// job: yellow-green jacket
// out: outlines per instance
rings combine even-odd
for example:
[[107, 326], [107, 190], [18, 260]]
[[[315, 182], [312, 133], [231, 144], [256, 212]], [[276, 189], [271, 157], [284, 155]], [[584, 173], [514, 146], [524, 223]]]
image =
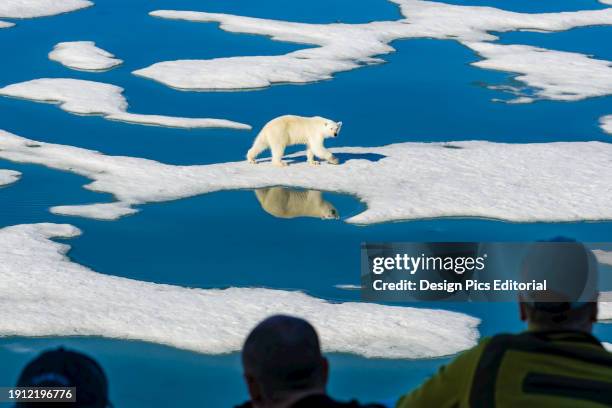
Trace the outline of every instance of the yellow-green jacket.
[[593, 408], [612, 407], [612, 353], [607, 352], [596, 338], [586, 333], [566, 331], [553, 332], [527, 332], [516, 335], [499, 335], [484, 339], [475, 347], [463, 353], [414, 391], [402, 397], [396, 404], [396, 408], [503, 408], [509, 407], [530, 408]]

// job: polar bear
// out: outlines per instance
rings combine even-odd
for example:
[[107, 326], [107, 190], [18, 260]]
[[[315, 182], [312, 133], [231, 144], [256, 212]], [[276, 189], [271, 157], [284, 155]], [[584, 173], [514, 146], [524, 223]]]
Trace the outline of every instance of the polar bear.
[[324, 199], [320, 191], [310, 190], [297, 190], [281, 187], [272, 187], [270, 188], [262, 188], [255, 191], [256, 196], [262, 208], [268, 213], [276, 217], [281, 218], [311, 217], [325, 219], [339, 219], [339, 214], [335, 207], [329, 202]]
[[311, 117], [304, 117], [292, 115], [284, 115], [269, 121], [260, 131], [246, 157], [249, 163], [256, 163], [255, 158], [268, 147], [272, 154], [272, 164], [279, 166], [286, 166], [282, 159], [286, 146], [300, 144], [307, 144], [307, 162], [312, 165], [320, 164], [315, 160], [315, 156], [325, 160], [332, 164], [338, 164], [338, 159], [323, 146], [324, 138], [337, 137], [343, 122], [336, 122], [319, 116]]

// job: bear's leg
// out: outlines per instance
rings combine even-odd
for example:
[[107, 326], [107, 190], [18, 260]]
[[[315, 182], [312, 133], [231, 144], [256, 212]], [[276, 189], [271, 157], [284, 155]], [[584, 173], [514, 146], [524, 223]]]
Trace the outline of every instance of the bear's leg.
[[313, 152], [310, 148], [308, 148], [306, 153], [307, 157], [307, 163], [310, 165], [316, 165], [320, 164], [316, 159], [315, 161], [315, 156]]
[[265, 142], [258, 139], [256, 139], [252, 147], [248, 150], [247, 155], [247, 161], [250, 163], [254, 164], [256, 163], [255, 159], [261, 152], [267, 148], [268, 148], [268, 144]]
[[318, 157], [322, 159], [327, 161], [329, 163], [334, 165], [339, 163], [338, 159], [330, 152], [322, 146], [317, 146], [313, 148], [313, 150], [314, 154]]
[[272, 164], [276, 166], [282, 167], [283, 166], [287, 166], [287, 163], [283, 162], [282, 159], [284, 152], [285, 146], [280, 145], [274, 145], [276, 146], [271, 146], [272, 158]]

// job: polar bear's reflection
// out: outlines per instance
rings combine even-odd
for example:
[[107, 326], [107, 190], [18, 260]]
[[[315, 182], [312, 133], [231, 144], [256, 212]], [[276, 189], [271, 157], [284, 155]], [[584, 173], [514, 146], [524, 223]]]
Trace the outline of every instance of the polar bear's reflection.
[[311, 217], [325, 219], [339, 219], [339, 214], [335, 207], [329, 202], [324, 199], [321, 191], [309, 190], [299, 190], [282, 187], [272, 187], [268, 188], [262, 188], [255, 191], [256, 196], [263, 210], [276, 217], [281, 218]]

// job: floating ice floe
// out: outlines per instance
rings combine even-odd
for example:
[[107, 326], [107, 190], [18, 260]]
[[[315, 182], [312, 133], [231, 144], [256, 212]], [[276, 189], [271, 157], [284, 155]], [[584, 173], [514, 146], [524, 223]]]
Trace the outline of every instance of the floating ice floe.
[[[579, 53], [556, 51], [525, 45], [506, 45], [483, 42], [464, 42], [464, 45], [475, 51], [485, 59], [471, 64], [481, 68], [518, 73], [514, 79], [525, 83], [536, 90], [531, 96], [520, 95], [520, 91], [515, 90], [519, 97], [510, 102], [527, 103], [537, 99], [547, 99], [567, 101], [574, 101], [587, 98], [608, 95], [612, 94], [612, 63], [608, 61], [595, 59]], [[504, 87], [508, 90], [513, 91], [515, 87]], [[604, 117], [601, 123], [607, 122]]]
[[365, 303], [333, 303], [299, 292], [258, 288], [196, 289], [150, 283], [101, 274], [70, 261], [66, 256], [70, 246], [55, 242], [49, 238], [69, 238], [79, 234], [78, 228], [63, 224], [31, 224], [0, 229], [0, 307], [4, 312], [0, 324], [0, 336], [102, 336], [110, 338], [148, 341], [209, 354], [229, 353], [239, 350], [249, 330], [265, 317], [280, 313], [301, 316], [312, 322], [320, 334], [323, 348], [329, 352], [353, 353], [369, 357], [396, 358], [429, 358], [453, 354], [473, 346], [477, 342], [479, 320], [465, 314], [441, 310], [387, 306]]
[[361, 289], [361, 285], [351, 284], [338, 284], [333, 286], [335, 287], [335, 288], [343, 290], [348, 290], [352, 291], [355, 290], [359, 290]]
[[592, 251], [595, 255], [599, 263], [612, 266], [612, 252], [602, 250], [598, 249], [596, 249]]
[[86, 205], [78, 205], [72, 206], [68, 205], [64, 206], [56, 206], [51, 208], [51, 212], [55, 214], [84, 217], [105, 220], [111, 220], [136, 213], [137, 210], [122, 202], [112, 202], [110, 203], [101, 203]]
[[533, 13], [514, 12], [486, 6], [473, 6], [455, 5], [438, 2], [415, 0], [389, 0], [399, 5], [402, 13], [406, 18], [406, 22], [417, 26], [419, 31], [425, 34], [424, 37], [447, 39], [456, 39], [460, 41], [490, 41], [498, 39], [492, 32], [527, 31], [550, 32], [568, 30], [574, 28], [593, 25], [612, 25], [612, 9], [573, 11], [569, 12]]
[[607, 133], [612, 134], [612, 115], [607, 115], [601, 118], [600, 119], [600, 125], [603, 130]]
[[0, 169], [0, 187], [16, 182], [20, 177], [21, 173], [16, 171]]
[[101, 71], [108, 70], [121, 64], [123, 61], [117, 58], [111, 53], [96, 46], [94, 42], [90, 41], [74, 41], [72, 42], [63, 42], [56, 44], [54, 48], [49, 54], [50, 59], [58, 62], [67, 67], [78, 70], [95, 71]]
[[34, 348], [25, 346], [19, 343], [9, 343], [7, 344], [2, 344], [0, 345], [0, 349], [4, 349], [11, 353], [20, 354], [28, 354], [35, 353], [37, 350]]
[[110, 84], [84, 80], [64, 78], [43, 78], [9, 85], [0, 89], [0, 95], [22, 98], [42, 102], [58, 103], [61, 109], [76, 114], [102, 115], [106, 119], [139, 124], [184, 128], [208, 128], [212, 127], [240, 129], [251, 129], [249, 125], [222, 119], [194, 118], [127, 113], [128, 104], [123, 94], [123, 88]]
[[612, 292], [604, 292], [600, 297], [604, 296], [602, 297], [606, 300], [599, 303], [599, 309], [598, 318], [601, 322], [606, 323], [612, 323]]
[[[73, 11], [94, 5], [91, 1], [83, 0], [0, 0], [0, 18], [13, 18], [17, 19], [41, 17], [46, 16], [50, 16]], [[15, 24], [0, 21], [0, 28], [5, 28], [13, 26]]]
[[463, 6], [417, 0], [391, 0], [400, 6], [405, 19], [394, 21], [380, 21], [363, 24], [309, 24], [214, 13], [187, 11], [159, 10], [149, 13], [156, 17], [202, 22], [219, 22], [222, 29], [230, 32], [255, 34], [269, 36], [274, 40], [305, 44], [314, 46], [282, 55], [220, 58], [205, 60], [182, 60], [161, 62], [133, 72], [134, 74], [155, 80], [175, 88], [199, 90], [212, 89], [241, 89], [266, 87], [275, 83], [302, 83], [328, 79], [335, 73], [350, 70], [369, 64], [384, 62], [376, 56], [395, 51], [388, 43], [401, 38], [422, 38], [451, 39], [463, 42], [478, 42], [496, 40], [496, 36], [489, 33], [519, 30], [546, 31], [559, 31], [581, 26], [612, 24], [612, 9], [534, 14], [511, 12], [490, 7]]
[[131, 208], [140, 204], [173, 200], [223, 190], [284, 186], [343, 193], [356, 196], [368, 206], [365, 211], [347, 220], [352, 223], [366, 224], [389, 221], [443, 217], [481, 217], [519, 222], [603, 220], [612, 220], [612, 189], [609, 182], [612, 178], [612, 144], [597, 142], [571, 142], [510, 144], [476, 141], [445, 143], [402, 143], [379, 147], [350, 147], [331, 149], [342, 162], [337, 166], [326, 164], [314, 167], [306, 164], [303, 152], [289, 157], [294, 163], [283, 169], [266, 162], [255, 165], [243, 161], [191, 166], [170, 165], [143, 158], [112, 156], [76, 147], [32, 141], [0, 130], [0, 158], [13, 161], [38, 164], [83, 175], [93, 180], [87, 189], [114, 194], [117, 206], [106, 205], [102, 212], [98, 206], [72, 206], [69, 212], [63, 207], [55, 207], [56, 212], [111, 219], [131, 212]]

